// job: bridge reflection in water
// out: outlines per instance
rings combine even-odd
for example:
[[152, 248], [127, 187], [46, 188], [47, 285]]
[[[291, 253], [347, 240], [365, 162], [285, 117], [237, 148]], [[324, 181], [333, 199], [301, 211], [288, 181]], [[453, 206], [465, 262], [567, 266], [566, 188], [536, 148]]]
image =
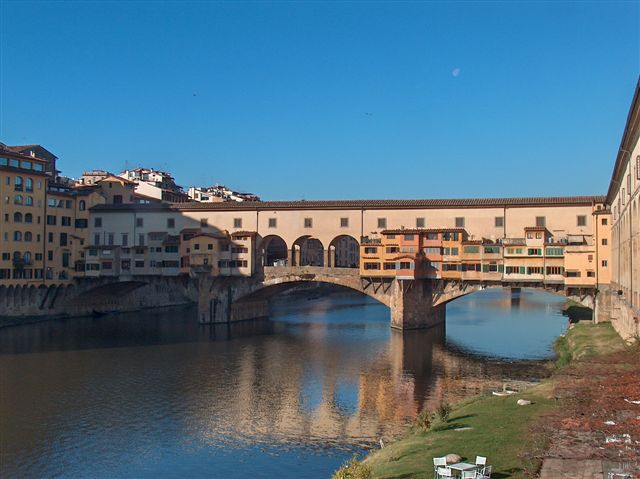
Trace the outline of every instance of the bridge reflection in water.
[[359, 447], [398, 434], [423, 406], [433, 409], [443, 400], [452, 402], [467, 395], [501, 387], [504, 380], [523, 381], [546, 375], [543, 363], [517, 363], [477, 358], [446, 346], [445, 326], [405, 333], [388, 329], [388, 309], [368, 298], [351, 295], [276, 303], [274, 319], [222, 325], [196, 325], [194, 308], [37, 324], [0, 330], [0, 369], [3, 375], [3, 393], [0, 397], [0, 434], [4, 439], [4, 472], [8, 475], [82, 475], [90, 469], [99, 475], [112, 475], [162, 472], [163, 468], [196, 474], [226, 467], [244, 477], [259, 470], [265, 472], [283, 459], [263, 458], [265, 449], [278, 444], [278, 455], [290, 450], [292, 464], [309, 455], [317, 455], [319, 477], [328, 472]]

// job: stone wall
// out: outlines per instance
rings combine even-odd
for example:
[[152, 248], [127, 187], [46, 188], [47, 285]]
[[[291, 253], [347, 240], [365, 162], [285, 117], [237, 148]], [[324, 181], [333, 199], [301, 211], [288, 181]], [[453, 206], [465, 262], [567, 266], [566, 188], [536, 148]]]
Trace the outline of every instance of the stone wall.
[[615, 289], [603, 288], [597, 296], [596, 301], [595, 318], [597, 322], [611, 321], [613, 327], [624, 340], [631, 341], [640, 337], [640, 313], [631, 306]]
[[94, 279], [82, 279], [68, 285], [54, 286], [0, 286], [0, 318], [5, 325], [31, 319], [82, 316], [111, 312], [122, 312], [192, 303], [197, 300], [197, 283], [188, 277], [167, 277], [145, 276], [143, 277], [133, 277], [125, 282], [106, 278]]

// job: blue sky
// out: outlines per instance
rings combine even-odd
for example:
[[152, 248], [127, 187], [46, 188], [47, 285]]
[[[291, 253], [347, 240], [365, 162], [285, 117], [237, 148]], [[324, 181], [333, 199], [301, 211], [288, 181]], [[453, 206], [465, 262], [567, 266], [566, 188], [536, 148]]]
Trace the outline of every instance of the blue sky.
[[73, 177], [90, 168], [120, 169], [141, 165], [170, 170], [181, 185], [221, 183], [271, 199], [412, 198], [605, 194], [640, 67], [640, 2], [406, 2], [72, 2], [24, 2], [0, 1], [0, 141], [9, 144], [39, 143], [58, 155], [63, 173]]

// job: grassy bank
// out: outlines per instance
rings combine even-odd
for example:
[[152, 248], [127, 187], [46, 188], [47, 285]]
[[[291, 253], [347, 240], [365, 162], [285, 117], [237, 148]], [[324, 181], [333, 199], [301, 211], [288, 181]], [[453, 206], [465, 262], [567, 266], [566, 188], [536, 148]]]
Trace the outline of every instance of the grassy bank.
[[[397, 479], [404, 478], [433, 478], [433, 457], [454, 453], [473, 461], [476, 455], [487, 456], [494, 469], [494, 478], [522, 478], [536, 471], [540, 465], [537, 460], [522, 452], [541, 450], [547, 438], [531, 433], [530, 425], [543, 413], [558, 407], [552, 395], [554, 377], [518, 395], [502, 397], [492, 396], [479, 396], [455, 405], [448, 421], [436, 420], [427, 432], [409, 432], [402, 438], [382, 449], [371, 453], [363, 462], [371, 469], [373, 478]], [[556, 344], [559, 354], [557, 363], [560, 367], [574, 360], [587, 360], [591, 357], [625, 348], [624, 344], [609, 323], [596, 325], [582, 322], [572, 327]], [[518, 398], [532, 401], [532, 405], [522, 406], [516, 405]]]

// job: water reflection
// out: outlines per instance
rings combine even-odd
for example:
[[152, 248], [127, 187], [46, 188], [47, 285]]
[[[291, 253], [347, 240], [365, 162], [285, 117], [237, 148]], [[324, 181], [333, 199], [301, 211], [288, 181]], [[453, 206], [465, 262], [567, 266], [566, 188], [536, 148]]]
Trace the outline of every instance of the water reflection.
[[[507, 361], [476, 357], [463, 352], [476, 344], [474, 329], [477, 322], [489, 329], [509, 298], [470, 298], [450, 314], [447, 326], [404, 333], [389, 330], [389, 309], [362, 296], [342, 295], [311, 300], [288, 298], [276, 303], [272, 320], [214, 326], [198, 326], [194, 309], [185, 308], [99, 318], [41, 323], [0, 330], [0, 372], [3, 392], [0, 396], [0, 472], [3, 477], [47, 476], [138, 477], [164, 476], [253, 477], [326, 477], [353, 452], [400, 433], [422, 407], [435, 408], [443, 399], [452, 402], [464, 396], [502, 386], [503, 381], [527, 381], [547, 374], [542, 362]], [[537, 317], [548, 313], [523, 296], [520, 312], [530, 307]], [[540, 334], [540, 327], [529, 325], [530, 335]]]

